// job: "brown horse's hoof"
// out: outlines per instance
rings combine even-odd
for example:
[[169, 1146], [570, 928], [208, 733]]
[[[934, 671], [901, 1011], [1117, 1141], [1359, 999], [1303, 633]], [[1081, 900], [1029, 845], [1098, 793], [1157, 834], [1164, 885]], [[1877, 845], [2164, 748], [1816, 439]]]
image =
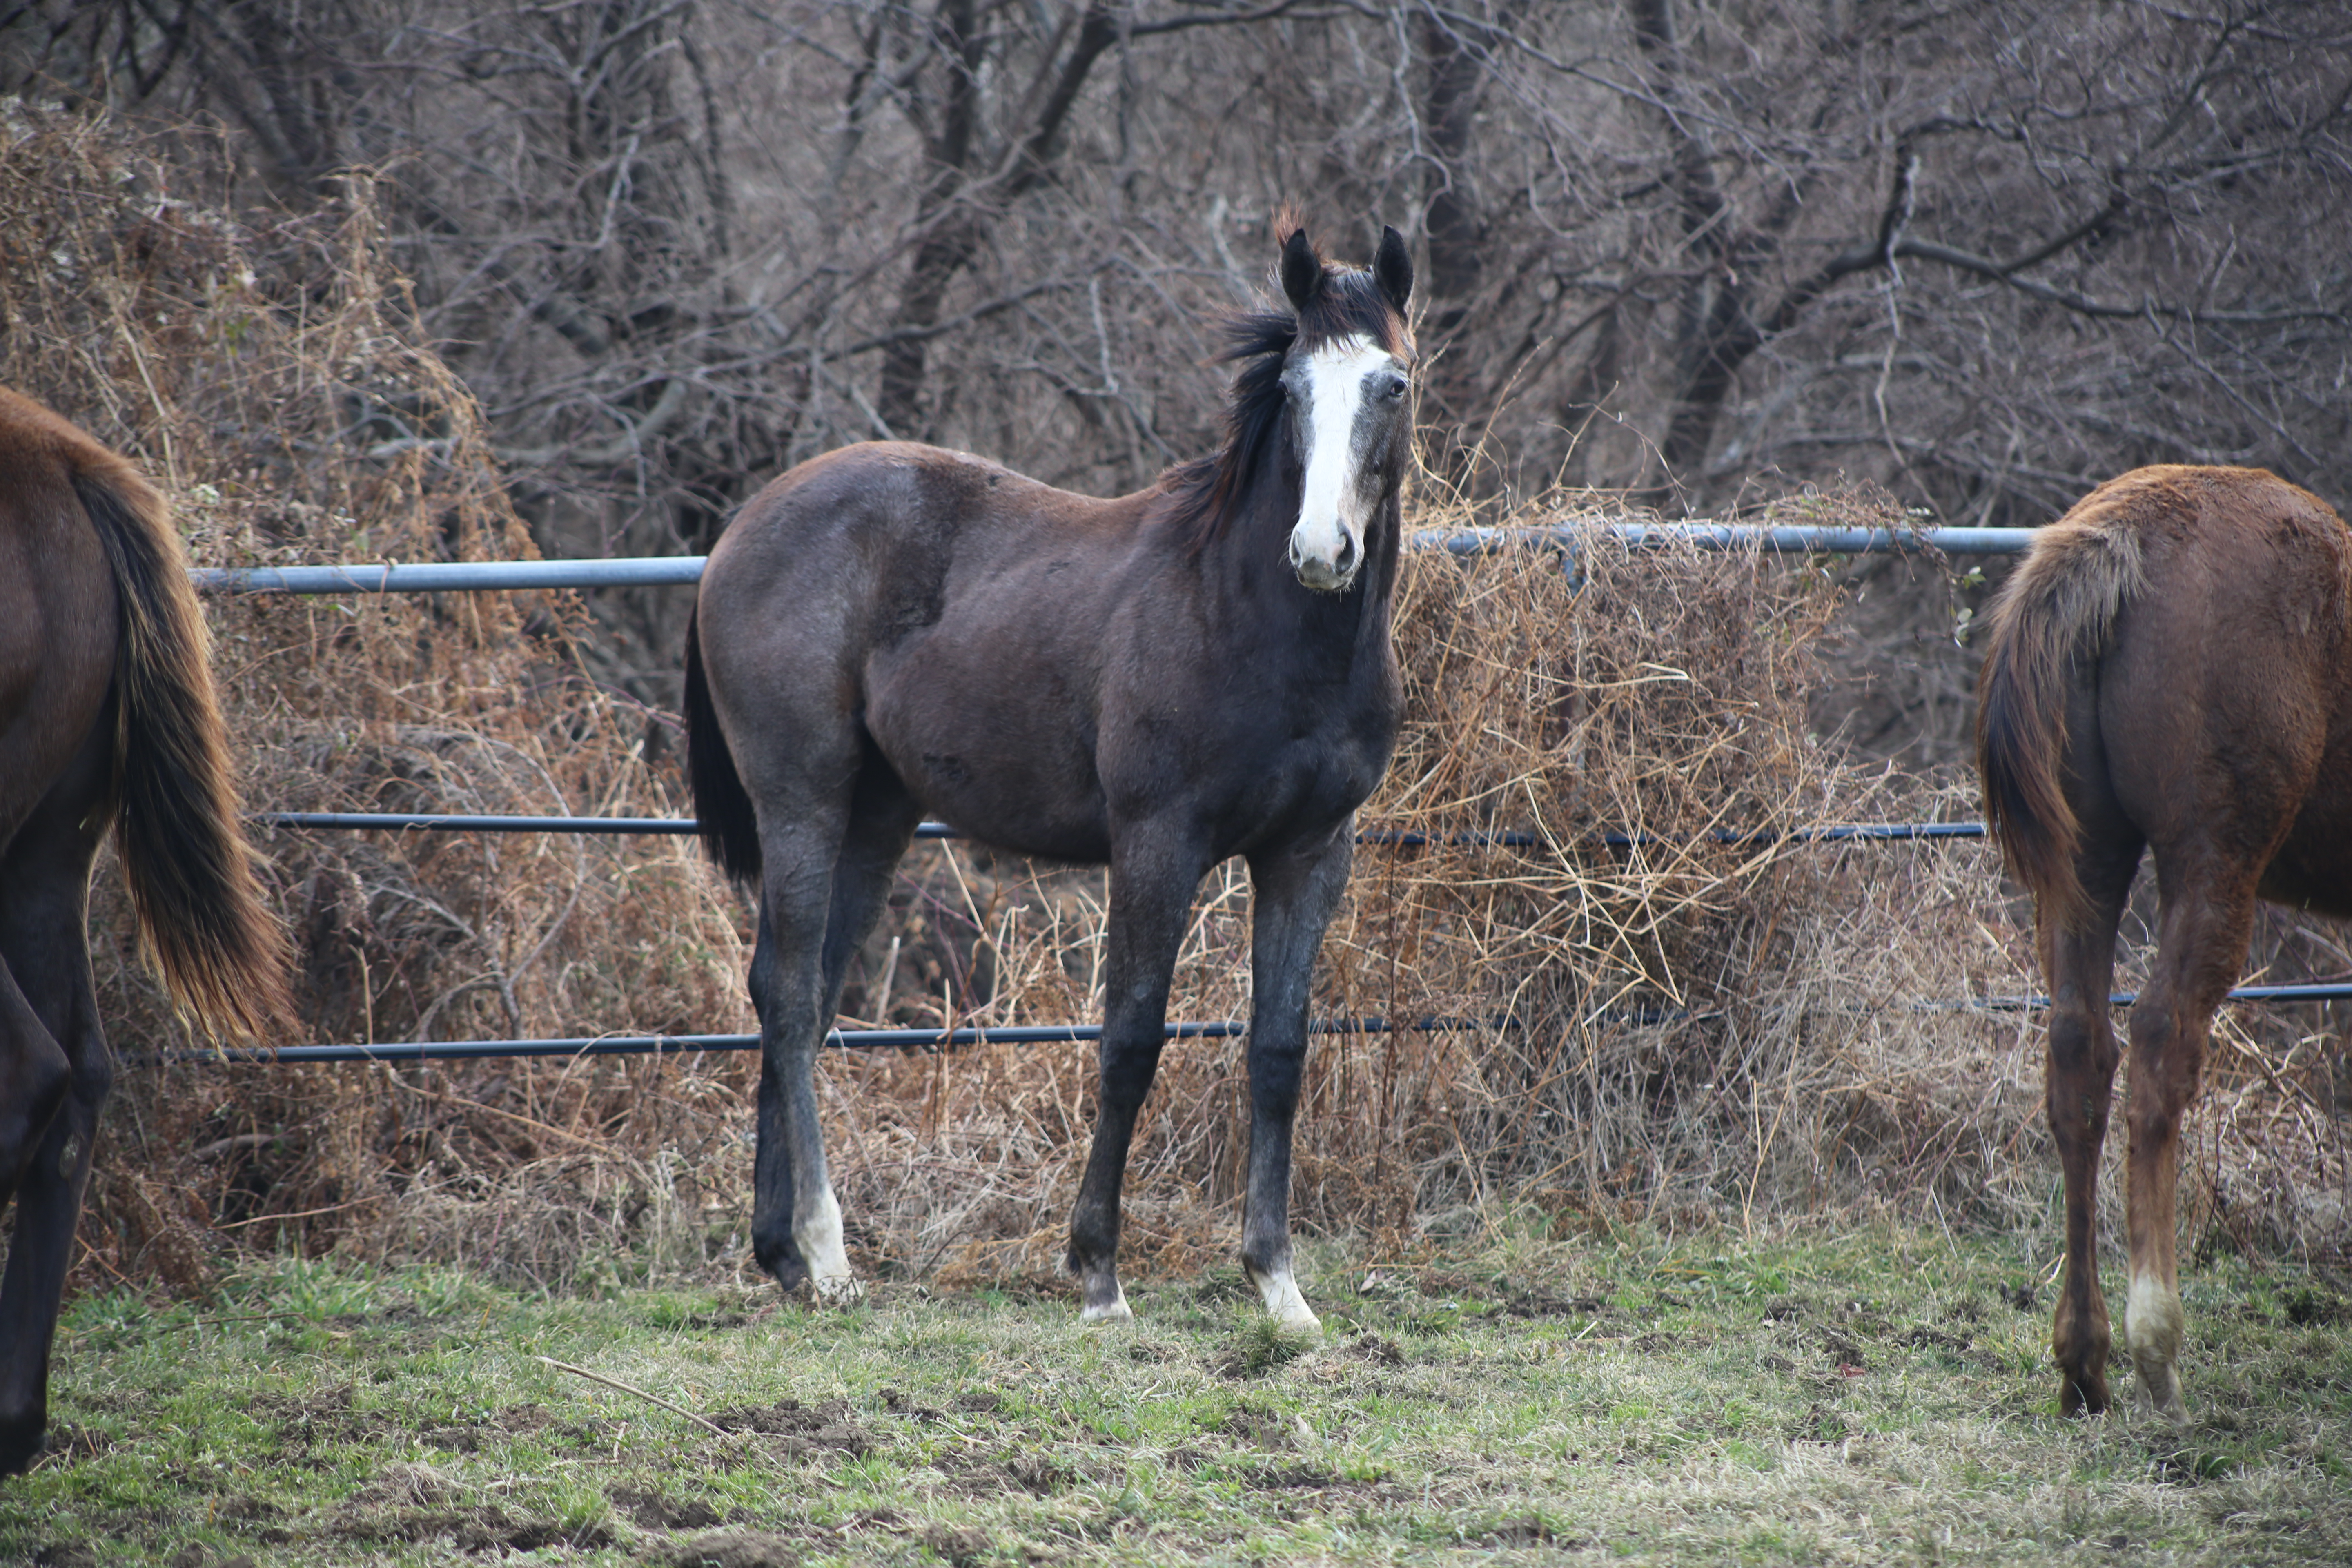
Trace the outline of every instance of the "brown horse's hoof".
[[2060, 1408], [2062, 1415], [2069, 1417], [2099, 1415], [2107, 1413], [2112, 1403], [2104, 1373], [2083, 1378], [2063, 1374]]

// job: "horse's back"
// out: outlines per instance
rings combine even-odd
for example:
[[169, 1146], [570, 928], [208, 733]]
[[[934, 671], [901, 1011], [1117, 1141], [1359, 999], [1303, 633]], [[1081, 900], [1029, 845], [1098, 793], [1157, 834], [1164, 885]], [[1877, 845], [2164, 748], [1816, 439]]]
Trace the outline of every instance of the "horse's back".
[[76, 491], [76, 479], [143, 497], [150, 492], [128, 464], [61, 417], [13, 392], [0, 387], [0, 846], [4, 846], [79, 748], [101, 705], [112, 670], [117, 601], [106, 555]]
[[[1102, 643], [1137, 554], [1139, 497], [1105, 500], [1066, 493], [973, 456], [906, 443], [870, 443], [839, 449], [790, 469], [747, 503], [713, 550], [698, 598], [698, 641], [713, 702], [753, 796], [789, 811], [803, 784], [854, 772], [870, 742], [927, 806], [1006, 847], [1078, 859], [1100, 856], [1101, 811], [1088, 749]], [[1000, 824], [1047, 824], [1015, 833]]]

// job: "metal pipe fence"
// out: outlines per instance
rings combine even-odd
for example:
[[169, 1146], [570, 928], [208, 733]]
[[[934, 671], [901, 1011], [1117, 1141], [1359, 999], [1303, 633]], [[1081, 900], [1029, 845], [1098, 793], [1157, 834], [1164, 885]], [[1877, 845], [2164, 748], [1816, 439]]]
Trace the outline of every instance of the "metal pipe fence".
[[[223, 591], [303, 595], [593, 588], [698, 584], [707, 556], [596, 560], [346, 564], [275, 568], [196, 569], [190, 574], [199, 587]], [[289, 1047], [267, 1051], [178, 1051], [173, 1059], [220, 1063], [404, 1063], [499, 1058], [676, 1054], [757, 1049], [756, 1035], [654, 1035]], [[2014, 554], [2027, 548], [2034, 530], [1960, 528], [1903, 530], [1789, 526], [1661, 523], [1609, 525], [1636, 547], [1684, 542], [1706, 549], [1755, 548], [1780, 552], [1853, 553], [1937, 551], [1949, 554]], [[478, 814], [273, 812], [255, 815], [259, 824], [301, 829], [685, 836], [699, 831], [693, 818]], [[933, 1029], [834, 1029], [825, 1043], [836, 1048], [959, 1049], [983, 1043], [1083, 1043], [1100, 1039], [1099, 1025], [1045, 1025]], [[1717, 829], [1706, 837], [1722, 844], [1928, 841], [1985, 837], [1984, 823], [1825, 823], [1777, 830]], [[1575, 544], [1577, 528], [1467, 529], [1410, 536], [1409, 546], [1473, 555], [1515, 542]], [[1535, 847], [1548, 841], [1533, 834], [1446, 834], [1368, 828], [1358, 842], [1386, 847]], [[1361, 1034], [1510, 1026], [1511, 1019], [1425, 1019], [1401, 1024], [1363, 1018], [1318, 1020], [1309, 1026], [1317, 1034]], [[2352, 982], [2241, 986], [2228, 993], [2231, 1000], [2283, 1003], [2352, 999]], [[1974, 998], [1909, 1005], [2005, 1012], [2045, 1009], [2045, 996]], [[1163, 1028], [1167, 1039], [1229, 1037], [1247, 1032], [1240, 1020], [1170, 1022]], [[1587, 841], [1632, 848], [1666, 841], [1656, 836], [1610, 832]], [[916, 829], [919, 839], [960, 837], [947, 824], [926, 821]], [[2128, 1006], [2135, 994], [2118, 993], [2113, 1004]]]
[[[693, 584], [698, 581], [707, 557], [699, 555], [548, 561], [357, 563], [306, 566], [194, 569], [190, 575], [198, 587], [220, 591], [318, 595], [364, 593], [573, 589]], [[1940, 552], [1947, 554], [2014, 555], [2026, 550], [2034, 529], [1976, 528], [1873, 529], [1786, 525], [1654, 523], [1601, 525], [1635, 547], [1684, 542], [1716, 551], [1753, 547], [1779, 553], [1870, 553]], [[1410, 534], [1407, 547], [1475, 555], [1513, 542], [1575, 544], [1580, 529], [1567, 526], [1486, 528]]]

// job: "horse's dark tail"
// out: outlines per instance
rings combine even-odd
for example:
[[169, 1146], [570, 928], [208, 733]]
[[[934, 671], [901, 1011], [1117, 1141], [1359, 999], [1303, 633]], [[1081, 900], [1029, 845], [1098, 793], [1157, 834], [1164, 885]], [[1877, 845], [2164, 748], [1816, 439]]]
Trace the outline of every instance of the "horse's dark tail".
[[761, 874], [761, 858], [754, 806], [741, 781], [711, 702], [699, 648], [698, 610], [690, 615], [686, 636], [684, 700], [688, 742], [688, 773], [701, 839], [709, 857], [730, 878], [746, 886], [755, 882]]
[[2116, 613], [2144, 581], [2138, 534], [2095, 492], [2063, 518], [2043, 529], [1987, 616], [1990, 637], [1979, 677], [1976, 738], [1987, 821], [2012, 872], [2034, 895], [2040, 918], [2067, 931], [2080, 928], [2090, 913], [2075, 862], [2081, 827], [2064, 788], [2071, 744], [2096, 738], [2069, 736], [2069, 694], [2090, 680], [2107, 647]]
[[161, 497], [127, 462], [100, 447], [78, 444], [69, 451], [73, 488], [104, 549], [118, 589], [114, 804], [120, 858], [140, 931], [177, 1002], [215, 1031], [260, 1042], [292, 1025], [288, 938], [261, 900], [244, 837], [215, 692], [208, 668], [205, 626], [182, 551]]

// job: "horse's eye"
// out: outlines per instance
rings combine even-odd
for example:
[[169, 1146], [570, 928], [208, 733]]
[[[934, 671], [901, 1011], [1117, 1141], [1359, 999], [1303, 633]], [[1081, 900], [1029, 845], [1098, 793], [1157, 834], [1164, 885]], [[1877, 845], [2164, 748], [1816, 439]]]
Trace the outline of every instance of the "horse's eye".
[[1402, 398], [1407, 390], [1408, 383], [1403, 376], [1391, 374], [1381, 386], [1381, 395], [1387, 400], [1392, 401]]

